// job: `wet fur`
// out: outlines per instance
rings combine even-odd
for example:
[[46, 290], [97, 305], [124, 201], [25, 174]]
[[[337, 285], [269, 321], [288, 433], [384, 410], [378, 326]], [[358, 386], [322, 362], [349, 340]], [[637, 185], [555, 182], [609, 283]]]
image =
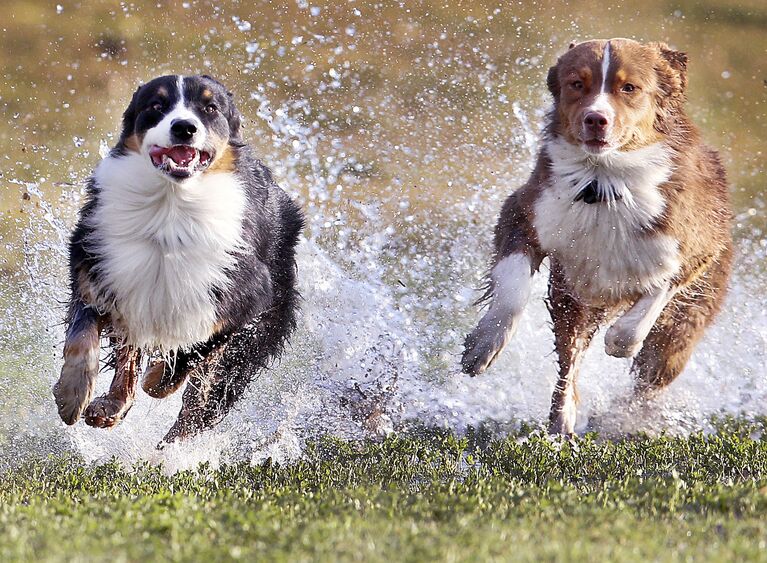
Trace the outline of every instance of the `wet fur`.
[[[194, 100], [204, 87], [204, 96], [215, 95], [221, 111], [211, 119], [199, 113], [216, 158], [208, 169], [179, 185], [157, 172], [142, 150], [143, 135], [164, 117], [140, 109], [160, 89], [172, 105], [177, 77], [162, 77], [139, 89], [125, 113], [120, 141], [95, 171], [88, 185], [88, 196], [70, 241], [71, 293], [64, 370], [54, 392], [62, 419], [71, 425], [82, 415], [91, 426], [108, 427], [118, 423], [133, 403], [142, 353], [163, 356], [149, 371], [150, 378], [143, 385], [156, 398], [174, 392], [191, 376], [178, 420], [165, 439], [183, 438], [211, 426], [225, 415], [257, 372], [279, 357], [294, 326], [297, 302], [295, 248], [304, 221], [300, 210], [276, 184], [268, 170], [239, 136], [240, 116], [223, 85], [208, 77], [188, 77], [183, 80], [184, 94]], [[109, 337], [116, 369], [115, 380], [106, 396], [90, 401], [95, 375], [93, 360], [99, 333]]]
[[[725, 295], [732, 262], [731, 215], [726, 175], [717, 153], [702, 143], [698, 131], [684, 112], [687, 57], [659, 43], [644, 45], [628, 40], [610, 40], [614, 59], [609, 65], [601, 58], [606, 51], [605, 41], [592, 41], [573, 46], [548, 73], [547, 83], [554, 99], [536, 166], [528, 182], [506, 200], [496, 227], [493, 271], [514, 256], [525, 256], [533, 271], [514, 286], [497, 292], [501, 284], [491, 275], [488, 296], [492, 304], [476, 330], [467, 337], [462, 363], [464, 372], [478, 376], [492, 363], [513, 333], [520, 313], [517, 296], [527, 294], [531, 276], [545, 257], [550, 258], [548, 305], [552, 320], [560, 373], [552, 398], [549, 426], [550, 432], [572, 434], [575, 424], [577, 396], [575, 386], [580, 358], [601, 325], [617, 320], [606, 334], [606, 351], [620, 357], [632, 356], [637, 395], [646, 395], [670, 383], [681, 373], [699, 339], [720, 308]], [[580, 124], [584, 109], [596, 99], [606, 68], [614, 111], [613, 137], [618, 149], [608, 154], [595, 156], [580, 149]], [[579, 190], [596, 177], [605, 200], [592, 205], [576, 201]], [[615, 94], [628, 80], [635, 80], [644, 87], [643, 96]], [[498, 323], [492, 315], [508, 301], [515, 303], [517, 312]], [[568, 90], [568, 81], [581, 80], [586, 97]]]

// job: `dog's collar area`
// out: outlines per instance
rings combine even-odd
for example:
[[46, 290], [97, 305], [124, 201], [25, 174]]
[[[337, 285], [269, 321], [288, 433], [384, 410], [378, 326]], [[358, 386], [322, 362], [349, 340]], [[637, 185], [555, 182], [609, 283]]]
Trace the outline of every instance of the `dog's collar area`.
[[602, 193], [599, 189], [599, 184], [597, 179], [596, 178], [580, 190], [573, 201], [575, 202], [582, 201], [587, 204], [601, 203], [611, 199], [616, 201], [623, 198], [620, 194], [613, 193], [611, 198], [605, 193]]

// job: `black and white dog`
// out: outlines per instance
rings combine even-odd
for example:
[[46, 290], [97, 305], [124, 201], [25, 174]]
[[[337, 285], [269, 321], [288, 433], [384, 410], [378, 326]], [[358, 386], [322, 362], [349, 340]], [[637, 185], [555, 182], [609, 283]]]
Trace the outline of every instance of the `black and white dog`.
[[[161, 398], [175, 391], [190, 377], [178, 419], [164, 439], [168, 441], [195, 434], [221, 420], [257, 371], [279, 355], [295, 324], [296, 288], [295, 246], [304, 222], [300, 209], [275, 183], [268, 169], [256, 159], [240, 135], [240, 116], [226, 87], [209, 76], [161, 76], [137, 89], [125, 113], [120, 141], [97, 167], [88, 184], [88, 197], [70, 241], [71, 300], [69, 306], [63, 369], [53, 391], [61, 418], [71, 426], [82, 416], [93, 427], [112, 427], [123, 419], [133, 403], [142, 362], [148, 361], [142, 387], [151, 396]], [[115, 375], [108, 394], [91, 400], [99, 367], [100, 338], [109, 338]]]

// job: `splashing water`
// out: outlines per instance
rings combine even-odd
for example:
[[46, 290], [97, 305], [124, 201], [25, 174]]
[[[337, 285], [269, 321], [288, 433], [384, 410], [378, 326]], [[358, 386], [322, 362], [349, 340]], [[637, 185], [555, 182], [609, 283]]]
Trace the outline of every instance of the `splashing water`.
[[[452, 123], [462, 111], [439, 112], [449, 101], [438, 97], [427, 104], [435, 113], [427, 131], [412, 126], [408, 110], [392, 97], [350, 102], [347, 119], [367, 118], [370, 127], [385, 114], [396, 114], [401, 135], [395, 139], [371, 134], [378, 159], [369, 161], [351, 138], [335, 133], [309, 98], [275, 101], [264, 84], [238, 94], [255, 108], [258, 149], [283, 188], [303, 204], [309, 223], [298, 252], [300, 291], [303, 297], [298, 329], [280, 364], [258, 375], [236, 409], [220, 426], [188, 442], [154, 449], [179, 411], [181, 393], [160, 402], [141, 394], [125, 421], [112, 431], [91, 429], [82, 423], [67, 429], [58, 421], [50, 390], [60, 368], [63, 304], [66, 299], [66, 241], [76, 207], [82, 202], [81, 183], [63, 186], [57, 202], [36, 182], [20, 182], [31, 208], [27, 218], [14, 223], [21, 236], [22, 267], [0, 281], [4, 333], [0, 341], [0, 442], [6, 458], [72, 449], [92, 461], [115, 456], [127, 462], [143, 459], [165, 463], [169, 470], [241, 459], [286, 461], [300, 455], [305, 440], [327, 433], [348, 438], [379, 436], [419, 423], [462, 430], [483, 423], [501, 432], [523, 422], [545, 422], [556, 374], [553, 340], [544, 303], [546, 271], [538, 275], [533, 295], [514, 339], [490, 371], [475, 380], [459, 374], [458, 360], [463, 337], [480, 315], [473, 303], [489, 256], [492, 229], [503, 197], [527, 178], [535, 153], [545, 97], [536, 87], [529, 90], [525, 100], [510, 102], [503, 90], [506, 76], [493, 68], [489, 58], [479, 52], [467, 71], [487, 95], [489, 120], [481, 125], [493, 152], [473, 142], [459, 143], [449, 155], [441, 146], [441, 127], [473, 127], [471, 123]], [[762, 207], [738, 215], [740, 255], [725, 309], [698, 347], [686, 370], [664, 393], [642, 408], [625, 408], [632, 386], [628, 361], [606, 357], [599, 334], [584, 360], [579, 383], [579, 430], [593, 429], [609, 433], [647, 431], [685, 432], [708, 428], [712, 414], [767, 415], [767, 313], [764, 306], [766, 241], [749, 217], [765, 213]], [[241, 43], [247, 71], [254, 73], [267, 55], [268, 41], [255, 37]], [[329, 36], [305, 32], [282, 40], [293, 49], [310, 40], [329, 43]], [[333, 70], [324, 79], [325, 89], [343, 81], [342, 70]], [[229, 19], [244, 34], [251, 32], [251, 19]], [[96, 393], [107, 390], [111, 374], [103, 373]], [[375, 167], [385, 165], [402, 173], [379, 174]], [[359, 34], [340, 30], [348, 45]], [[536, 63], [517, 61], [523, 73]], [[498, 165], [498, 153], [506, 154], [505, 165]], [[409, 169], [435, 171], [431, 177]], [[425, 64], [445, 56], [436, 52]], [[372, 177], [377, 188], [367, 191]]]

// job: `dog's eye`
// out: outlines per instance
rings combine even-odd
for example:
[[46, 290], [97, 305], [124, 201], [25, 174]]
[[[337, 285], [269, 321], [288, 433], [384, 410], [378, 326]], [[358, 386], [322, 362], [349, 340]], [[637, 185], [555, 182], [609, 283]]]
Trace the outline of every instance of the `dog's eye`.
[[163, 106], [162, 102], [158, 101], [154, 101], [150, 106], [151, 109], [155, 111], [162, 111], [163, 107]]
[[622, 86], [621, 91], [626, 93], [630, 93], [635, 91], [636, 87], [633, 84], [627, 83]]
[[584, 85], [582, 81], [578, 80], [571, 82], [570, 86], [575, 90], [582, 90]]
[[217, 112], [218, 110], [217, 106], [214, 104], [209, 104], [204, 107], [204, 109], [205, 113], [209, 114], [213, 114]]

